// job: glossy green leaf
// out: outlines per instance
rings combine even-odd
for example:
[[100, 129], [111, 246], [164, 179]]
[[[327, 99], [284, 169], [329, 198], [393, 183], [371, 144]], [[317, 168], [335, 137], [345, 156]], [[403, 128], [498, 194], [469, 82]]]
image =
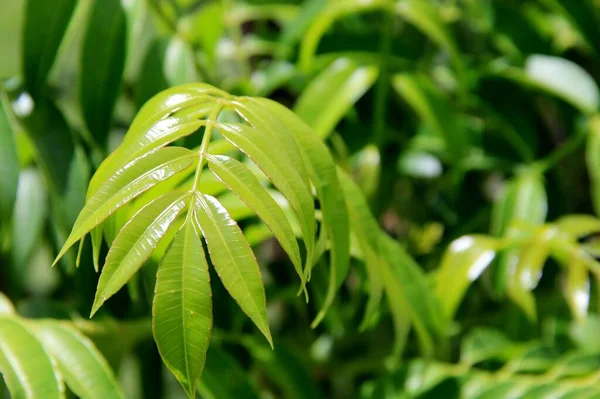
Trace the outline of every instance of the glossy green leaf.
[[103, 148], [107, 145], [107, 138], [111, 123], [113, 110], [119, 91], [125, 65], [126, 37], [126, 16], [121, 4], [120, 0], [96, 0], [95, 4], [90, 13], [81, 56], [81, 69], [79, 85], [79, 93], [81, 108], [86, 125], [96, 142]]
[[[334, 161], [326, 146], [318, 137], [300, 118], [287, 108], [271, 100], [265, 99], [257, 99], [258, 103], [267, 109], [285, 125], [294, 136], [304, 151], [308, 160], [307, 169], [312, 181], [316, 188], [321, 207], [323, 222], [328, 238], [330, 249], [330, 281], [323, 308], [313, 323], [314, 327], [324, 316], [326, 311], [333, 301], [336, 293], [345, 279], [349, 269], [349, 228], [348, 214], [345, 200], [341, 194]], [[307, 274], [310, 278], [310, 268]]]
[[106, 259], [99, 281], [94, 303], [92, 307], [92, 316], [104, 302], [118, 291], [137, 271], [151, 255], [160, 240], [165, 234], [170, 225], [184, 209], [189, 199], [189, 194], [181, 194], [173, 191], [156, 199], [140, 210], [120, 231], [113, 242]]
[[53, 64], [62, 40], [78, 0], [58, 0], [54, 2], [50, 2], [43, 0], [27, 0], [25, 8], [25, 21], [23, 31], [23, 37], [22, 64], [25, 86], [34, 99], [38, 99], [43, 92], [49, 72]]
[[218, 125], [221, 135], [238, 147], [254, 161], [270, 179], [277, 189], [289, 200], [297, 215], [301, 225], [304, 239], [309, 255], [308, 259], [312, 261], [312, 254], [314, 246], [314, 234], [315, 228], [313, 199], [297, 170], [293, 169], [288, 161], [281, 152], [278, 152], [261, 132], [247, 126], [239, 124], [229, 124], [227, 125]]
[[15, 134], [10, 117], [11, 108], [8, 100], [4, 94], [0, 92], [0, 225], [8, 222], [13, 210], [14, 203], [16, 198], [19, 172], [19, 163], [15, 138]]
[[338, 59], [311, 81], [298, 99], [293, 110], [310, 126], [311, 126], [323, 140], [330, 135], [343, 117], [347, 114], [349, 109], [371, 88], [377, 78], [379, 70], [375, 67], [358, 65], [351, 60], [342, 58]]
[[406, 73], [393, 76], [392, 84], [395, 89], [415, 111], [423, 122], [431, 128], [445, 143], [445, 148], [451, 161], [458, 162], [464, 156], [466, 149], [466, 140], [464, 132], [460, 130], [458, 123], [455, 117], [456, 112], [440, 90], [436, 86], [431, 79], [424, 75], [411, 74]]
[[266, 298], [259, 268], [253, 253], [237, 224], [229, 215], [216, 198], [207, 195], [195, 197], [195, 214], [207, 244], [211, 259], [219, 276], [225, 287], [241, 308], [260, 330], [272, 346], [272, 340], [266, 313]]
[[64, 398], [64, 386], [52, 363], [51, 359], [38, 340], [28, 330], [24, 324], [13, 317], [7, 316], [0, 316], [0, 369], [13, 399]]
[[191, 166], [198, 154], [183, 148], [169, 147], [157, 150], [135, 160], [124, 167], [104, 183], [103, 187], [87, 200], [86, 204], [76, 221], [72, 231], [57, 258], [58, 259], [75, 243], [92, 229], [97, 226], [122, 206], [134, 198], [158, 183]]
[[135, 136], [134, 140], [126, 141], [104, 160], [92, 178], [87, 196], [89, 198], [98, 191], [102, 184], [128, 163], [149, 152], [193, 133], [204, 124], [200, 121], [186, 118], [171, 117], [160, 120], [151, 125], [141, 127], [137, 130], [130, 129], [125, 138]]
[[494, 258], [499, 247], [499, 241], [495, 238], [482, 235], [467, 235], [454, 240], [447, 249], [443, 256], [437, 273], [435, 279], [435, 293], [443, 309], [445, 315], [452, 318], [469, 285], [478, 278], [481, 274], [489, 265]]
[[153, 304], [153, 327], [154, 337], [163, 361], [180, 382], [190, 398], [195, 396], [196, 383], [202, 373], [209, 343], [210, 331], [212, 327], [212, 312], [210, 278], [201, 240], [194, 218], [188, 218], [186, 222], [174, 237], [161, 262], [157, 273], [155, 293]]
[[284, 213], [278, 205], [259, 182], [249, 169], [240, 162], [225, 156], [207, 156], [208, 165], [218, 178], [243, 201], [256, 212], [261, 219], [273, 233], [291, 259], [304, 285], [304, 274], [302, 268], [302, 263], [298, 246], [292, 229]]
[[120, 398], [124, 397], [112, 371], [106, 361], [90, 340], [72, 328], [57, 322], [48, 321], [35, 324], [33, 331], [44, 347], [57, 363], [61, 376], [73, 392], [79, 397], [88, 399]]

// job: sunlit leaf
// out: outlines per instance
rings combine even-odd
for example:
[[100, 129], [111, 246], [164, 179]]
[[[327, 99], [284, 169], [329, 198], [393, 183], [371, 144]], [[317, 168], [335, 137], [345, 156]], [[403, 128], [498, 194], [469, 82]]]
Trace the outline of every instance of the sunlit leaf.
[[170, 225], [183, 210], [189, 199], [189, 195], [175, 192], [163, 195], [150, 203], [139, 211], [121, 230], [113, 242], [106, 259], [99, 282], [92, 310], [92, 316], [105, 301], [118, 291], [137, 271], [150, 256]]
[[24, 324], [13, 317], [0, 315], [0, 369], [13, 399], [46, 398], [50, 399], [57, 398], [64, 398], [64, 386], [52, 363], [51, 359], [40, 343], [27, 329]]
[[153, 326], [154, 336], [163, 361], [174, 374], [190, 397], [195, 395], [196, 383], [202, 372], [209, 343], [210, 330], [212, 326], [211, 291], [207, 264], [198, 229], [193, 218], [189, 218], [173, 239], [161, 262], [157, 273], [155, 295], [153, 302]]
[[435, 279], [435, 292], [445, 313], [449, 318], [453, 316], [465, 293], [470, 284], [477, 279], [493, 260], [500, 245], [498, 240], [492, 237], [481, 235], [467, 235], [454, 240], [447, 249], [443, 256], [437, 273]]
[[210, 196], [196, 196], [195, 201], [195, 214], [207, 244], [211, 259], [223, 284], [241, 308], [256, 325], [272, 346], [272, 340], [266, 313], [266, 298], [259, 268], [254, 255], [251, 249], [236, 222], [232, 220], [227, 212], [215, 198]]
[[120, 398], [124, 397], [112, 371], [100, 353], [90, 340], [71, 328], [56, 322], [47, 321], [36, 324], [33, 331], [44, 347], [57, 363], [61, 376], [73, 392], [81, 398]]

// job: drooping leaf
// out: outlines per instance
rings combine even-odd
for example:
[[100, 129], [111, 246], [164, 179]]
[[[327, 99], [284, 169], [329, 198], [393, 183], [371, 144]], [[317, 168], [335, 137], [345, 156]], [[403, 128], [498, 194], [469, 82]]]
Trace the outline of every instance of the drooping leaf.
[[174, 237], [161, 262], [157, 273], [155, 295], [153, 302], [153, 332], [162, 359], [182, 385], [187, 394], [191, 397], [195, 396], [196, 383], [203, 371], [212, 325], [212, 312], [210, 278], [202, 244], [194, 218], [190, 217]]
[[84, 119], [87, 127], [95, 141], [103, 148], [107, 146], [107, 138], [111, 123], [113, 110], [120, 87], [125, 64], [126, 39], [127, 35], [125, 12], [122, 7], [120, 0], [96, 0], [94, 6], [91, 10], [81, 56], [81, 69], [79, 85], [79, 96]]
[[443, 256], [437, 273], [435, 279], [435, 293], [447, 317], [452, 317], [461, 301], [466, 290], [472, 282], [476, 280], [489, 265], [494, 258], [499, 247], [499, 241], [495, 238], [482, 235], [467, 235], [454, 240], [447, 249]]
[[80, 397], [85, 399], [102, 398], [120, 398], [124, 397], [112, 371], [100, 353], [91, 341], [72, 328], [55, 321], [35, 323], [34, 332], [44, 347], [57, 363], [61, 375], [71, 390]]
[[300, 277], [304, 282], [304, 274], [302, 268], [302, 263], [298, 246], [291, 227], [285, 215], [281, 209], [259, 182], [249, 169], [240, 162], [225, 156], [207, 156], [208, 165], [218, 178], [235, 193], [256, 212], [273, 233], [289, 256], [293, 263]]
[[70, 235], [57, 257], [58, 260], [73, 244], [79, 240], [92, 229], [102, 222], [119, 208], [140, 194], [158, 183], [191, 166], [198, 155], [184, 148], [171, 147], [159, 149], [128, 164], [118, 171], [110, 179], [106, 181], [101, 189], [88, 199], [85, 206], [79, 215]]
[[189, 194], [184, 194], [173, 192], [164, 195], [156, 199], [140, 210], [121, 230], [113, 242], [106, 259], [99, 282], [92, 310], [92, 316], [105, 301], [118, 291], [137, 271], [150, 256], [160, 240], [165, 234], [170, 225], [183, 210], [189, 200]]
[[0, 225], [7, 223], [12, 213], [14, 203], [16, 198], [19, 172], [19, 163], [15, 138], [15, 134], [10, 117], [10, 105], [5, 95], [0, 92]]
[[[259, 99], [258, 103], [267, 109], [289, 129], [305, 152], [308, 163], [307, 168], [311, 179], [316, 188], [321, 207], [324, 227], [327, 234], [330, 248], [330, 281], [323, 308], [313, 323], [314, 327], [324, 316], [326, 311], [333, 301], [337, 291], [345, 279], [349, 269], [349, 228], [348, 213], [344, 198], [340, 191], [334, 161], [326, 146], [311, 129], [290, 110], [271, 100]], [[310, 278], [310, 268], [307, 274]]]
[[13, 317], [0, 315], [0, 369], [13, 399], [49, 398], [47, 399], [64, 398], [64, 386], [52, 363], [51, 359], [41, 344], [22, 322]]
[[376, 67], [359, 65], [349, 59], [342, 58], [336, 60], [326, 69], [313, 79], [299, 97], [294, 107], [294, 111], [310, 126], [315, 130], [322, 139], [327, 138], [333, 131], [336, 126], [348, 111], [365, 93], [374, 83], [379, 72]]
[[31, 96], [36, 100], [40, 97], [44, 89], [48, 75], [57, 54], [59, 47], [78, 0], [60, 0], [53, 2], [49, 2], [42, 0], [27, 0], [25, 11], [25, 20], [23, 32], [22, 68], [26, 87]]
[[207, 195], [195, 197], [195, 215], [207, 243], [212, 262], [219, 276], [225, 287], [241, 308], [256, 325], [272, 346], [272, 340], [269, 328], [266, 311], [266, 299], [259, 268], [253, 253], [237, 224], [218, 201], [213, 197]]

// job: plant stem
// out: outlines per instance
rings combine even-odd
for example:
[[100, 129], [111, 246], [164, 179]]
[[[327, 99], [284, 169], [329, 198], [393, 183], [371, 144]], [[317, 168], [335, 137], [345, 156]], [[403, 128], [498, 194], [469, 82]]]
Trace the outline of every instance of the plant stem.
[[566, 157], [571, 154], [578, 149], [584, 141], [587, 136], [584, 131], [577, 134], [566, 142], [561, 145], [546, 157], [538, 161], [534, 164], [537, 169], [542, 173], [543, 173], [554, 167], [562, 160]]
[[207, 123], [202, 141], [200, 146], [198, 164], [196, 168], [195, 177], [193, 185], [191, 192], [196, 191], [200, 181], [203, 168], [204, 160], [211, 138], [215, 120], [216, 120], [223, 107], [221, 100], [217, 100], [217, 102], [215, 106], [209, 115], [207, 121]]
[[380, 75], [376, 86], [374, 110], [374, 123], [373, 127], [375, 139], [375, 144], [382, 146], [384, 139], [386, 120], [386, 112], [387, 100], [389, 89], [389, 58], [392, 46], [394, 15], [385, 12], [384, 17], [384, 24], [381, 34], [380, 52], [381, 58]]

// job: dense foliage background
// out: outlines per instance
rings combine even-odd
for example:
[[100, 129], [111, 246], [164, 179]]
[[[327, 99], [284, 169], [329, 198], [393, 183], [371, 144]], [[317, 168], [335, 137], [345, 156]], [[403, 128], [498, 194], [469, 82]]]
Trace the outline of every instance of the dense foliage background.
[[[75, 250], [50, 267], [84, 203], [89, 179], [102, 160], [119, 144], [141, 106], [161, 90], [184, 83], [205, 82], [236, 95], [269, 97], [293, 109], [326, 142], [339, 167], [349, 172], [360, 187], [376, 220], [388, 236], [377, 236], [392, 267], [383, 267], [354, 243], [350, 271], [324, 321], [314, 329], [310, 327], [323, 302], [328, 282], [327, 261], [316, 264], [309, 284], [310, 302], [297, 296], [297, 277], [284, 251], [258, 229], [245, 231], [255, 248], [265, 283], [269, 318], [275, 344], [274, 351], [231, 300], [217, 278], [212, 278], [214, 329], [198, 396], [207, 398], [430, 397], [600, 397], [599, 285], [600, 221], [593, 216], [600, 211], [600, 93], [600, 5], [594, 0], [94, 0], [12, 0], [0, 2], [0, 289], [24, 318], [63, 319], [92, 339], [112, 367], [127, 398], [186, 397], [182, 389], [162, 363], [152, 338], [150, 319], [156, 262], [152, 259], [91, 321], [87, 320], [98, 281], [90, 243], [85, 243], [78, 269]], [[192, 149], [201, 143], [191, 136], [178, 144]], [[371, 280], [382, 272], [379, 288]], [[0, 397], [9, 394], [0, 384]]]

